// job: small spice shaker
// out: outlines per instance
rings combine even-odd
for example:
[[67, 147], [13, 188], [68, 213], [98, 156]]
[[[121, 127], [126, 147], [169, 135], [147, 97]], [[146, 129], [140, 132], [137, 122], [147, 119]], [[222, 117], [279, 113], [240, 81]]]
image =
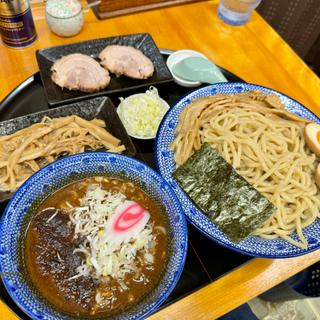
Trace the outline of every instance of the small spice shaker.
[[75, 35], [79, 33], [83, 27], [84, 21], [84, 16], [81, 4], [78, 0], [48, 0], [46, 3], [46, 17], [48, 25], [52, 32], [60, 36], [66, 37], [70, 37]]

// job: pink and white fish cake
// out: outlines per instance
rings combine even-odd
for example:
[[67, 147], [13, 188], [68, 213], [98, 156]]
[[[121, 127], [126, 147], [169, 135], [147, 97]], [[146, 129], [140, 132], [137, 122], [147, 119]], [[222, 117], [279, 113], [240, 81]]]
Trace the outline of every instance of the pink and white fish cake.
[[150, 213], [141, 206], [141, 205], [134, 201], [129, 201], [127, 200], [115, 210], [115, 212], [108, 220], [105, 227], [105, 234], [104, 239], [109, 242], [112, 242], [118, 245], [122, 243], [128, 243], [131, 239], [136, 238], [143, 229], [144, 229], [150, 218]]

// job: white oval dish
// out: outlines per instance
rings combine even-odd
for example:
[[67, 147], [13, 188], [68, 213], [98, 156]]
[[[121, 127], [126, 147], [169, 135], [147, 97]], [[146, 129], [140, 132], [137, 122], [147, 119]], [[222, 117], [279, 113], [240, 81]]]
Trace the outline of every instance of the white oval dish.
[[[134, 138], [144, 140], [154, 139], [156, 136], [161, 121], [165, 114], [170, 108], [169, 104], [163, 99], [158, 95], [158, 92], [156, 88], [152, 87], [150, 87], [150, 89], [145, 93], [140, 93], [132, 95], [122, 100], [117, 109], [117, 114], [118, 112], [119, 117], [127, 131], [128, 135], [129, 135]], [[147, 95], [145, 94], [150, 94], [151, 96], [155, 94], [157, 95], [157, 98], [162, 104], [161, 108], [163, 108], [164, 113], [153, 135], [148, 136], [138, 135], [133, 132], [132, 131], [130, 127], [129, 122], [126, 116], [124, 108], [128, 106], [128, 105], [123, 102], [128, 99], [132, 100], [140, 96]]]
[[206, 56], [199, 52], [192, 50], [180, 50], [176, 51], [171, 54], [170, 55], [167, 60], [167, 65], [172, 75], [175, 82], [179, 85], [186, 87], [196, 87], [201, 85], [201, 82], [191, 81], [185, 80], [178, 76], [174, 74], [173, 70], [173, 66], [181, 61], [186, 58], [191, 57], [200, 57], [204, 58], [208, 60]]

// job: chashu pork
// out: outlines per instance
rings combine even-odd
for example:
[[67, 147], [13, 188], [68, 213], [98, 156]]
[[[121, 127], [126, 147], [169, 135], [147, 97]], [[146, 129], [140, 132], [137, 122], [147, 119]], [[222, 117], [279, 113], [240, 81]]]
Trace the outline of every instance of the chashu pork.
[[133, 47], [129, 46], [113, 45], [109, 45], [98, 55], [101, 60], [101, 65], [103, 66], [111, 72], [117, 75], [124, 75], [136, 79], [146, 79], [152, 76], [154, 71], [154, 66], [151, 60], [147, 57], [139, 50]]
[[99, 63], [92, 58], [86, 55], [75, 53], [63, 57], [55, 62], [51, 68], [52, 74], [51, 79], [58, 85], [63, 88], [66, 88], [70, 90], [79, 90], [85, 92], [95, 92], [100, 90], [104, 88], [108, 85], [110, 81], [110, 77], [108, 71], [101, 67]]

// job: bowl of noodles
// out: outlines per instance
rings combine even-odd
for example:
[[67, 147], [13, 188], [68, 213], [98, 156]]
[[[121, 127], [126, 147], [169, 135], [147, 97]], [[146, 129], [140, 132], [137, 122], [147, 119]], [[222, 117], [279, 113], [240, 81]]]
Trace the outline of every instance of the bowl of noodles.
[[180, 203], [171, 188], [160, 175], [143, 163], [128, 156], [105, 152], [87, 152], [62, 158], [44, 167], [31, 176], [14, 194], [0, 221], [0, 260], [1, 278], [8, 293], [21, 310], [32, 319], [143, 319], [156, 310], [167, 298], [175, 286], [182, 272], [186, 256], [187, 246], [187, 228], [185, 218]]
[[[184, 97], [171, 108], [161, 123], [156, 140], [156, 158], [158, 169], [167, 182], [171, 185], [182, 204], [188, 220], [209, 238], [233, 250], [252, 256], [271, 258], [285, 258], [301, 255], [320, 248], [320, 194], [314, 178], [318, 162], [317, 157], [308, 147], [303, 131], [309, 122], [320, 123], [319, 118], [309, 110], [293, 99], [272, 89], [252, 84], [242, 83], [220, 83], [196, 90]], [[209, 145], [244, 179], [277, 208], [270, 217], [247, 237], [239, 242], [232, 241], [195, 203], [173, 177], [175, 170], [186, 163], [204, 144]]]

